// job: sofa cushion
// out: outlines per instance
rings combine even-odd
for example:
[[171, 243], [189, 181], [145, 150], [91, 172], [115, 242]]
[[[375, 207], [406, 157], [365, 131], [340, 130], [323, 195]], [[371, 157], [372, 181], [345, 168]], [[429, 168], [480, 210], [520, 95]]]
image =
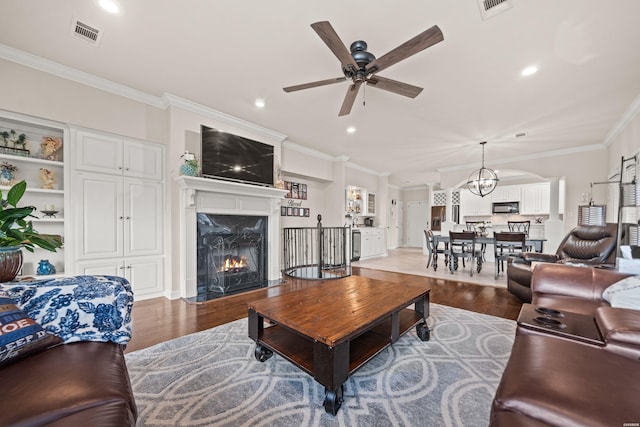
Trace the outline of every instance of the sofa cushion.
[[33, 319], [29, 317], [26, 313], [16, 306], [15, 301], [4, 292], [0, 290], [0, 366], [3, 366], [23, 357], [42, 351], [52, 346], [63, 342], [60, 338], [47, 332]]
[[[133, 425], [125, 420], [136, 419], [137, 411], [130, 383], [122, 346], [109, 342], [78, 342], [54, 347], [1, 368], [0, 373], [3, 395], [8, 397], [0, 400], [0, 426], [23, 426], [58, 425], [75, 426], [116, 426]], [[90, 423], [75, 422], [71, 420], [93, 418], [95, 422]]]
[[640, 310], [640, 276], [629, 276], [613, 284], [606, 288], [602, 295], [603, 299], [609, 302], [612, 307]]
[[[525, 420], [531, 419], [557, 426], [621, 426], [627, 423], [638, 421], [638, 396], [640, 392], [640, 372], [638, 361], [607, 352], [597, 347], [541, 335], [518, 335], [515, 339], [511, 354], [495, 396], [492, 409], [491, 426], [531, 425], [527, 423], [514, 423], [514, 419], [521, 418]], [[499, 412], [510, 412], [515, 416], [509, 417], [500, 416]]]

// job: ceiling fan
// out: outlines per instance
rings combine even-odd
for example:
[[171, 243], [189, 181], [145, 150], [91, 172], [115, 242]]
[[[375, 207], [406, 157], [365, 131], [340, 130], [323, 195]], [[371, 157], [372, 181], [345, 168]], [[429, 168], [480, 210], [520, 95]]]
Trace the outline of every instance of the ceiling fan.
[[360, 87], [363, 83], [404, 96], [414, 98], [424, 89], [409, 84], [378, 76], [377, 73], [443, 40], [443, 35], [438, 26], [434, 26], [421, 33], [377, 59], [376, 57], [367, 51], [367, 43], [361, 40], [353, 42], [348, 50], [329, 22], [323, 21], [311, 24], [311, 26], [342, 64], [343, 77], [312, 82], [283, 88], [284, 92], [291, 92], [321, 86], [337, 83], [351, 79], [353, 83], [348, 89], [338, 116], [343, 116], [349, 114], [354, 103]]

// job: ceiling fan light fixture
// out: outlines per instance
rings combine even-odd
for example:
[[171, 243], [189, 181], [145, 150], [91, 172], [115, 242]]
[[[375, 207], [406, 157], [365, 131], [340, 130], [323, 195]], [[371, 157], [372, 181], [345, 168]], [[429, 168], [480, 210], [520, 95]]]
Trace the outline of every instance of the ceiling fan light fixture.
[[538, 71], [538, 67], [534, 65], [532, 65], [525, 68], [521, 71], [521, 75], [525, 77], [530, 76], [534, 74]]
[[484, 166], [484, 146], [486, 141], [479, 143], [482, 147], [482, 161], [481, 168], [475, 171], [470, 174], [467, 183], [467, 187], [471, 193], [483, 197], [494, 191], [499, 180], [496, 172], [491, 169]]

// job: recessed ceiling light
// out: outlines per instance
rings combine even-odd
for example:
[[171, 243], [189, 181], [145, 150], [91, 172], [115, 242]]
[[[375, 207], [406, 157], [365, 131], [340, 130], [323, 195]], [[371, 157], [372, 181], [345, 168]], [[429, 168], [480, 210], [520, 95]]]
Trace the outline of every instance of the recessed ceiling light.
[[352, 126], [351, 126], [347, 128], [347, 133], [350, 133], [351, 134], [356, 132], [356, 128]]
[[106, 11], [112, 14], [118, 14], [120, 11], [120, 7], [118, 3], [116, 1], [112, 0], [99, 0], [99, 5]]
[[258, 108], [264, 108], [266, 104], [265, 105], [265, 100], [261, 98], [259, 98], [255, 100], [255, 106]]
[[233, 167], [233, 171], [235, 172], [239, 172], [243, 170], [242, 166], [238, 165], [234, 165]]
[[538, 71], [538, 67], [534, 65], [530, 66], [529, 66], [522, 70], [521, 75], [524, 76], [530, 76], [534, 74]]

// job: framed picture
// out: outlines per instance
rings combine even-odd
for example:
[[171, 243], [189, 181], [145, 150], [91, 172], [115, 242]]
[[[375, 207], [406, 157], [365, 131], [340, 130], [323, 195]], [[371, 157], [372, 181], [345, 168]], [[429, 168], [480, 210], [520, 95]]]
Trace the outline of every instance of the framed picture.
[[288, 181], [285, 181], [285, 189], [288, 191], [286, 195], [285, 194], [285, 198], [291, 198], [291, 189], [292, 183]]
[[304, 216], [306, 217], [310, 217], [310, 209], [308, 208], [304, 208]]
[[285, 206], [281, 206], [281, 216], [286, 216], [287, 214], [287, 207]]
[[300, 198], [306, 200], [307, 198], [307, 184], [300, 184]]
[[291, 198], [294, 199], [298, 199], [299, 197], [299, 184], [297, 183], [292, 183], [291, 188]]
[[287, 216], [293, 216], [293, 209], [295, 208], [291, 207], [287, 207]]

